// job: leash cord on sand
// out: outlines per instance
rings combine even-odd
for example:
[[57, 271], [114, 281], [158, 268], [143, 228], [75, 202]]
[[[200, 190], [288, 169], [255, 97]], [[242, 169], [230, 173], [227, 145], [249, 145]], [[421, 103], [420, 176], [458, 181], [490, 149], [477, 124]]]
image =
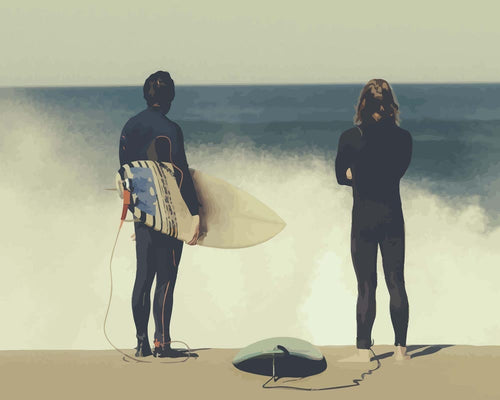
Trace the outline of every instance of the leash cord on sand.
[[[123, 355], [123, 360], [127, 362], [127, 359], [130, 359], [139, 363], [153, 363], [152, 361], [142, 360], [135, 357], [129, 355], [124, 352], [116, 347], [112, 342], [109, 337], [106, 330], [107, 321], [112, 300], [113, 290], [113, 283], [112, 262], [114, 255], [120, 232], [123, 225], [124, 220], [122, 220], [119, 227], [114, 244], [112, 249], [109, 266], [110, 280], [110, 293], [104, 320], [103, 324], [103, 328], [104, 334], [109, 344], [117, 351]], [[187, 350], [186, 358], [179, 361], [163, 361], [158, 363], [166, 364], [179, 363], [187, 361], [191, 356], [192, 352], [189, 346], [185, 342], [179, 341], [170, 341], [165, 344], [180, 343], [186, 346]]]
[[[323, 391], [340, 389], [358, 386], [360, 386], [360, 382], [363, 381], [366, 375], [370, 375], [381, 367], [380, 361], [377, 357], [372, 348], [370, 348], [371, 353], [372, 353], [374, 358], [377, 362], [377, 367], [369, 370], [361, 374], [361, 379], [353, 379], [353, 384], [337, 386], [320, 388], [308, 388], [289, 386], [285, 385], [271, 386], [267, 386], [273, 379], [276, 383], [280, 378], [273, 374], [273, 376], [262, 385], [263, 388], [268, 389], [277, 389], [275, 388], [286, 389], [304, 391]], [[273, 359], [273, 371], [275, 371], [274, 358]], [[296, 379], [298, 380], [303, 379], [303, 377]]]

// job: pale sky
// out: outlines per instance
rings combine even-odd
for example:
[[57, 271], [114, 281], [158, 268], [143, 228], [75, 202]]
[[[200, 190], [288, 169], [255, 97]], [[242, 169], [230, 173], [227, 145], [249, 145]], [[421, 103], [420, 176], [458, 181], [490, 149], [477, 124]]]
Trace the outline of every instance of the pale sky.
[[442, 0], [397, 1], [393, 0], [360, 0], [356, 1], [312, 0], [304, 1], [238, 0], [169, 0], [145, 2], [120, 0], [101, 1], [11, 1], [0, 4], [0, 86], [95, 85], [141, 85], [147, 75], [159, 69], [169, 70], [178, 84], [360, 83], [379, 76], [393, 82], [500, 82], [500, 24], [498, 20], [500, 5], [496, 0], [477, 0], [469, 2]]

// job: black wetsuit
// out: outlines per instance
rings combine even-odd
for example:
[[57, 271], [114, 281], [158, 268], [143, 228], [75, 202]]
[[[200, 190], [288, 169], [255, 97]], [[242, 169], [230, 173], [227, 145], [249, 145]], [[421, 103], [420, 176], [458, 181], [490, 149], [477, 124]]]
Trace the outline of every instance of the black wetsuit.
[[[173, 303], [173, 293], [183, 246], [183, 242], [155, 231], [143, 224], [135, 222], [137, 268], [136, 277], [132, 297], [132, 306], [138, 341], [144, 343], [148, 342], [147, 328], [150, 310], [150, 293], [153, 280], [156, 274], [156, 287], [154, 297], [153, 313], [155, 322], [155, 345], [165, 346], [171, 339], [169, 329]], [[121, 165], [132, 161], [148, 159], [148, 150], [153, 142], [156, 141], [156, 153], [158, 160], [171, 162], [177, 166], [183, 173], [174, 168], [177, 182], [180, 186], [181, 193], [192, 215], [197, 215], [199, 206], [191, 175], [189, 171], [184, 149], [183, 133], [180, 127], [175, 123], [167, 118], [159, 108], [153, 107], [148, 108], [132, 118], [125, 125], [121, 133], [119, 157]], [[168, 137], [170, 142], [165, 138], [160, 137]]]
[[[408, 323], [408, 302], [404, 280], [404, 264], [405, 242], [404, 223], [399, 186], [400, 180], [409, 166], [412, 150], [412, 140], [409, 132], [398, 127], [392, 120], [382, 120], [377, 123], [365, 124], [345, 131], [340, 137], [335, 167], [338, 184], [353, 186], [353, 199], [351, 238], [351, 255], [358, 283], [357, 318], [357, 348], [368, 349], [371, 345], [371, 332], [375, 317], [375, 292], [377, 284], [376, 263], [378, 246], [380, 246], [386, 283], [390, 294], [390, 312], [395, 334], [395, 345], [406, 346], [406, 339]], [[352, 180], [347, 179], [346, 172], [349, 167], [352, 172]]]

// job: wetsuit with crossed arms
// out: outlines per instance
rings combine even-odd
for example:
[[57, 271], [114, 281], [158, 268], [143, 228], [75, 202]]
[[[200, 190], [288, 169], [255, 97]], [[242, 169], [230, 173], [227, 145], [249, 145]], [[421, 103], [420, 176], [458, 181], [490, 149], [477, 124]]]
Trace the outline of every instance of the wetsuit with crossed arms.
[[[375, 292], [377, 284], [376, 264], [378, 247], [380, 246], [386, 283], [390, 294], [390, 313], [395, 335], [395, 346], [406, 346], [406, 341], [408, 322], [408, 300], [405, 288], [404, 273], [405, 238], [404, 223], [400, 193], [400, 180], [409, 166], [412, 150], [412, 140], [409, 132], [401, 128], [391, 119], [384, 119], [378, 122], [366, 123], [343, 132], [340, 138], [335, 165], [338, 184], [352, 186], [353, 192], [353, 201], [351, 235], [351, 255], [358, 283], [358, 295], [356, 312], [357, 328], [357, 337], [356, 344], [358, 349], [369, 349], [371, 345], [371, 333], [375, 317]], [[353, 179], [347, 177], [349, 168]]]

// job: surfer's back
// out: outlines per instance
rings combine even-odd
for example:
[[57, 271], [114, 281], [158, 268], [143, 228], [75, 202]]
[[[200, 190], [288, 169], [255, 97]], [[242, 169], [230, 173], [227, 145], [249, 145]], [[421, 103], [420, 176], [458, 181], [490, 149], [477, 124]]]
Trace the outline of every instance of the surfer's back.
[[147, 151], [152, 142], [158, 137], [165, 136], [169, 138], [172, 146], [171, 152], [172, 156], [172, 160], [170, 160], [170, 151], [166, 154], [162, 154], [161, 161], [171, 161], [177, 165], [182, 163], [182, 155], [179, 154], [181, 149], [183, 154], [182, 136], [182, 132], [179, 125], [169, 119], [158, 110], [156, 110], [152, 107], [149, 107], [128, 120], [123, 129], [120, 140], [120, 149], [119, 156], [121, 165], [133, 161], [148, 159]]
[[198, 201], [187, 161], [184, 148], [184, 143], [183, 134], [180, 126], [166, 117], [161, 109], [149, 106], [149, 107], [130, 119], [125, 125], [122, 131], [120, 139], [120, 144], [119, 157], [121, 165], [134, 161], [151, 159], [148, 153], [154, 143], [154, 148], [155, 158], [159, 161], [165, 161], [174, 164], [175, 168], [175, 176], [183, 197], [192, 215], [198, 215]]
[[[341, 135], [336, 162], [336, 172], [339, 183], [353, 186], [353, 192], [355, 203], [364, 200], [387, 203], [400, 204], [399, 187], [399, 182], [408, 167], [411, 156], [411, 136], [409, 132], [399, 127], [392, 121], [382, 121], [377, 123], [366, 124], [347, 130]], [[348, 180], [344, 175], [349, 167], [352, 172], [352, 181]]]
[[408, 168], [411, 156], [411, 137], [409, 132], [399, 127], [390, 120], [373, 124], [361, 125], [362, 135], [359, 140], [359, 148], [352, 165], [354, 196], [375, 201], [391, 201], [400, 202], [399, 185], [400, 180]]

